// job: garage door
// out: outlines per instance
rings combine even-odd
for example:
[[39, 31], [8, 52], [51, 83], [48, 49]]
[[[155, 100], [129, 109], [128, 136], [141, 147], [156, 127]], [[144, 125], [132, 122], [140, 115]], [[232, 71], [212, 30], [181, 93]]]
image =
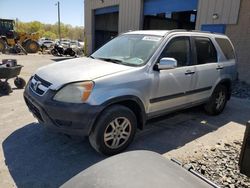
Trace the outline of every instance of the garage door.
[[108, 7], [97, 9], [95, 11], [95, 43], [94, 41], [95, 46], [94, 49], [98, 49], [100, 47], [108, 41], [114, 37], [118, 35], [118, 23], [119, 7], [117, 6], [110, 6], [112, 7]]
[[190, 29], [195, 29], [196, 17], [197, 14], [198, 0], [144, 0], [144, 23], [143, 28], [146, 29], [187, 29], [192, 30]]

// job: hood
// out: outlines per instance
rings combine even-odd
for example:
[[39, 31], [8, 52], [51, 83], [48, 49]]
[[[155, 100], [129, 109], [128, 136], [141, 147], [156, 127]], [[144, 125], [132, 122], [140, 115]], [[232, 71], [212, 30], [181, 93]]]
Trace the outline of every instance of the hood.
[[107, 62], [100, 60], [83, 57], [84, 58], [73, 59], [60, 62], [51, 64], [43, 67], [37, 70], [35, 74], [42, 78], [43, 79], [51, 83], [50, 89], [54, 89], [54, 90], [58, 89], [63, 85], [68, 83], [73, 82], [88, 80], [93, 80], [97, 78], [127, 70], [134, 68], [132, 67], [116, 64], [111, 62]]

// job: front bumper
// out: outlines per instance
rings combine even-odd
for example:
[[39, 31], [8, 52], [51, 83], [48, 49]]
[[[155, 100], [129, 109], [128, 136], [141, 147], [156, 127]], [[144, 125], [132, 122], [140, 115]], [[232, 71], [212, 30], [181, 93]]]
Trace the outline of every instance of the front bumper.
[[77, 135], [84, 136], [89, 134], [93, 126], [96, 119], [100, 113], [104, 108], [101, 106], [94, 106], [87, 104], [79, 104], [59, 102], [52, 99], [56, 93], [55, 91], [49, 90], [42, 96], [37, 95], [30, 87], [30, 82], [26, 87], [24, 93], [24, 99], [29, 109], [32, 113], [38, 120], [42, 124], [47, 127], [56, 131], [71, 135]]

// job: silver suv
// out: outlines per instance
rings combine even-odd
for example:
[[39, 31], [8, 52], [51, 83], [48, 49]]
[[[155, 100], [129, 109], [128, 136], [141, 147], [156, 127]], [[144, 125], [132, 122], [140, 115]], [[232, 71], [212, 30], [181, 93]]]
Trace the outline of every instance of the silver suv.
[[116, 154], [124, 150], [131, 142], [137, 129], [143, 129], [147, 120], [168, 113], [181, 109], [203, 104], [206, 112], [212, 115], [220, 114], [230, 98], [232, 81], [237, 77], [235, 52], [231, 42], [225, 35], [200, 32], [174, 31], [135, 31], [123, 34], [112, 40], [96, 51], [89, 57], [69, 60], [59, 63], [49, 65], [39, 69], [31, 78], [24, 92], [24, 97], [28, 107], [41, 124], [67, 134], [87, 135], [91, 144], [97, 151], [108, 155]]

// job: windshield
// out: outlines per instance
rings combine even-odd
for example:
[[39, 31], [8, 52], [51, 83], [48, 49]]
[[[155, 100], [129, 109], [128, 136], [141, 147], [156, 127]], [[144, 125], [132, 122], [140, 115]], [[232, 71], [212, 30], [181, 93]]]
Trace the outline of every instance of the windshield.
[[128, 65], [133, 66], [139, 66], [145, 64], [155, 51], [158, 46], [159, 45], [162, 38], [161, 36], [143, 35], [136, 35], [126, 34], [118, 37], [112, 40], [103, 46], [91, 55], [91, 58], [100, 59], [116, 63]]

